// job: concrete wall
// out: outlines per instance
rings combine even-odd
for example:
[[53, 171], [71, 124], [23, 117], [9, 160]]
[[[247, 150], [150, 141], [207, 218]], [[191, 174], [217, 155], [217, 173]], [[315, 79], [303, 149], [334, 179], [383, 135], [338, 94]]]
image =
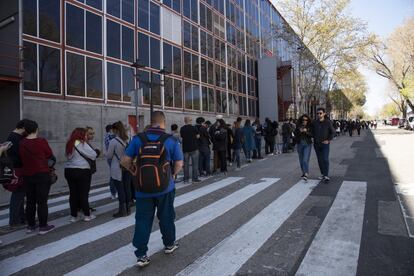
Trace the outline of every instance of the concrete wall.
[[263, 121], [267, 117], [272, 120], [278, 121], [278, 98], [277, 67], [277, 57], [269, 57], [258, 60], [258, 78], [259, 88], [258, 86], [259, 94], [260, 117]]
[[[105, 126], [119, 120], [127, 124], [128, 115], [135, 115], [135, 109], [131, 107], [119, 106], [113, 106], [98, 104], [94, 104], [79, 102], [72, 102], [59, 100], [41, 99], [31, 97], [24, 99], [23, 117], [37, 121], [39, 125], [40, 135], [48, 140], [59, 162], [65, 161], [65, 157], [64, 152], [65, 144], [72, 130], [77, 127], [91, 126], [95, 129], [96, 135], [93, 145], [99, 149], [103, 149], [103, 138], [105, 131]], [[171, 124], [177, 124], [180, 128], [184, 123], [184, 115], [192, 116], [194, 124], [196, 118], [201, 116], [214, 123], [216, 115], [212, 114], [197, 114], [185, 113], [181, 111], [168, 111], [164, 110], [166, 116], [167, 130], [169, 132]], [[149, 109], [139, 108], [139, 115], [144, 117], [144, 126], [149, 124]], [[224, 117], [226, 122], [231, 123], [235, 122], [235, 117]]]

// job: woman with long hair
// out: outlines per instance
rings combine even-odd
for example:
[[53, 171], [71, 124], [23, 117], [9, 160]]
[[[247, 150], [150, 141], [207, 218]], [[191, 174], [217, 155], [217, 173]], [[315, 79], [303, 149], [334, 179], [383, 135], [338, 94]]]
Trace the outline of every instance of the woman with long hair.
[[311, 153], [312, 141], [311, 124], [311, 120], [309, 116], [305, 114], [299, 118], [296, 128], [294, 132], [295, 137], [295, 141], [297, 145], [297, 149], [299, 158], [299, 162], [301, 167], [303, 180], [307, 181], [309, 173], [309, 162]]
[[130, 214], [130, 209], [129, 205], [131, 198], [131, 191], [130, 184], [131, 178], [128, 171], [122, 169], [120, 163], [125, 151], [126, 145], [127, 147], [128, 137], [127, 132], [122, 122], [118, 121], [112, 125], [112, 130], [115, 137], [110, 141], [106, 157], [110, 165], [110, 174], [111, 180], [115, 185], [118, 195], [119, 207], [118, 212], [113, 214], [114, 218], [122, 217]]
[[93, 214], [92, 216], [89, 206], [89, 202], [88, 200], [92, 174], [91, 163], [96, 160], [97, 153], [87, 142], [87, 132], [85, 128], [75, 128], [72, 132], [66, 144], [66, 152], [67, 162], [66, 162], [64, 175], [68, 183], [70, 192], [69, 199], [71, 215], [70, 222], [76, 222], [82, 218], [77, 214], [79, 209], [83, 211], [84, 221], [89, 221], [96, 218]]

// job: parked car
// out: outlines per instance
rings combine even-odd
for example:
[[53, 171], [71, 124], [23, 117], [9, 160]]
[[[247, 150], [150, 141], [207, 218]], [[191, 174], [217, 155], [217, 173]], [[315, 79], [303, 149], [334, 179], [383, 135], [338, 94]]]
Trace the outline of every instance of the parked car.
[[399, 124], [399, 120], [401, 119], [397, 118], [392, 118], [391, 121], [391, 125], [394, 126], [398, 126]]

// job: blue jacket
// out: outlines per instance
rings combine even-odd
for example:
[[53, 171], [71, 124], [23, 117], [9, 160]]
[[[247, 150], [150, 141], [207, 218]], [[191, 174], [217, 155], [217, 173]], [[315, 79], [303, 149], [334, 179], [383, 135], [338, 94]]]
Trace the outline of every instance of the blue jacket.
[[255, 143], [254, 138], [255, 132], [252, 126], [245, 126], [243, 127], [244, 141], [244, 149], [248, 151], [254, 150], [255, 148]]

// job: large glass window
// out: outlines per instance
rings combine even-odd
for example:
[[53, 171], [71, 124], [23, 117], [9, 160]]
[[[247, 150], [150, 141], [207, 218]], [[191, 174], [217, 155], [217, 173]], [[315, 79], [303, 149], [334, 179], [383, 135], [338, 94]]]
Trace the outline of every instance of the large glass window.
[[172, 72], [173, 72], [173, 67], [172, 50], [172, 46], [169, 44], [164, 42], [163, 47], [163, 65], [167, 71]]
[[160, 7], [154, 3], [148, 0], [139, 0], [138, 3], [138, 27], [139, 27], [152, 32], [159, 35], [160, 33]]
[[183, 106], [182, 89], [182, 81], [180, 80], [176, 80], [175, 78], [174, 83], [174, 107], [178, 108], [182, 108]]
[[188, 109], [193, 109], [192, 94], [192, 84], [190, 83], [185, 82], [184, 90], [185, 96], [185, 108]]
[[135, 79], [133, 75], [132, 74], [131, 69], [130, 67], [122, 66], [122, 83], [123, 97], [123, 101], [127, 101], [129, 102], [131, 100], [129, 94], [129, 92], [135, 89]]
[[36, 44], [24, 41], [24, 45], [23, 43], [24, 49], [24, 89], [27, 90], [37, 91], [38, 89], [37, 78], [37, 46]]
[[195, 22], [198, 22], [198, 0], [183, 0], [183, 15], [188, 18]]
[[86, 4], [100, 10], [102, 10], [102, 0], [86, 0]]
[[103, 98], [102, 79], [102, 61], [97, 59], [86, 57], [86, 79], [87, 93], [87, 97], [96, 98], [98, 98], [102, 99]]
[[145, 30], [149, 30], [149, 0], [141, 0], [139, 1], [138, 2], [138, 27], [145, 29]]
[[151, 37], [150, 42], [150, 51], [151, 55], [150, 66], [155, 69], [160, 69], [160, 42], [158, 39], [154, 38]]
[[56, 93], [60, 93], [60, 63], [61, 59], [60, 54], [60, 50], [53, 48], [39, 45], [39, 91], [43, 92]]
[[134, 9], [135, 11], [134, 4], [134, 0], [122, 0], [122, 19], [133, 24], [134, 22]]
[[184, 45], [186, 47], [195, 50], [193, 51], [198, 51], [199, 47], [198, 46], [198, 27], [195, 26], [186, 21], [184, 21], [183, 31]]
[[177, 12], [180, 13], [181, 11], [181, 0], [163, 0], [164, 5], [165, 5], [171, 8]]
[[107, 20], [107, 55], [116, 58], [120, 58], [120, 50], [121, 52], [120, 45], [120, 37], [121, 39], [120, 32], [120, 24], [117, 23], [109, 20]]
[[107, 13], [114, 16], [119, 18], [120, 16], [120, 0], [106, 0], [107, 6], [106, 4], [107, 9]]
[[37, 5], [36, 1], [30, 0], [23, 0], [23, 32], [28, 35], [37, 36]]
[[214, 96], [214, 89], [205, 87], [202, 87], [202, 104], [203, 108], [202, 110], [206, 112], [213, 112], [215, 111]]
[[193, 77], [192, 76], [191, 70], [192, 68], [191, 57], [191, 53], [184, 51], [184, 77], [189, 78]]
[[67, 94], [75, 96], [85, 96], [85, 71], [84, 56], [68, 52], [66, 54], [66, 62]]
[[156, 34], [160, 34], [160, 7], [152, 2], [151, 1], [150, 10], [150, 31]]
[[84, 10], [69, 4], [67, 4], [66, 7], [66, 43], [67, 45], [83, 49], [84, 47]]
[[111, 76], [107, 78], [107, 96], [109, 100], [112, 100], [121, 101], [122, 97], [121, 82], [121, 65], [116, 64], [108, 62], [107, 63], [107, 76]]
[[148, 35], [138, 32], [138, 56], [140, 63], [146, 66], [149, 66], [149, 39]]
[[192, 79], [195, 80], [199, 80], [199, 57], [196, 55], [192, 54]]
[[39, 0], [39, 37], [57, 42], [60, 42], [60, 0]]
[[122, 26], [122, 58], [123, 60], [133, 62], [134, 60], [134, 31], [128, 27]]
[[180, 77], [182, 73], [181, 64], [181, 49], [177, 47], [173, 47], [173, 58], [174, 68], [173, 73], [176, 75], [180, 75]]
[[93, 52], [95, 52], [101, 54], [102, 52], [102, 20], [101, 16], [88, 12], [86, 12], [86, 50]]
[[164, 105], [168, 107], [173, 107], [174, 105], [174, 90], [173, 79], [168, 77], [165, 77], [164, 80]]
[[152, 97], [153, 98], [152, 100], [154, 105], [162, 106], [161, 105], [161, 77], [159, 74], [155, 74], [154, 72], [153, 76]]

